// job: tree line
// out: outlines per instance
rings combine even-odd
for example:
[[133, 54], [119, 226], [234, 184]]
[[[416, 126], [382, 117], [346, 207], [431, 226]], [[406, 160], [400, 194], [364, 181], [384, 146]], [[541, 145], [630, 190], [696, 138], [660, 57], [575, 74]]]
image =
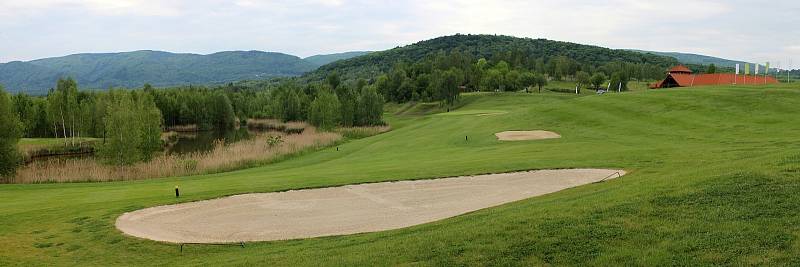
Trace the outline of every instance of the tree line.
[[366, 126], [383, 124], [382, 118], [384, 99], [375, 88], [364, 80], [342, 83], [334, 72], [325, 82], [302, 83], [289, 79], [260, 88], [230, 85], [211, 87], [186, 86], [156, 89], [146, 84], [143, 88], [134, 90], [112, 89], [105, 91], [79, 90], [77, 83], [71, 78], [59, 79], [46, 96], [31, 96], [24, 93], [9, 96], [0, 86], [0, 101], [4, 130], [0, 142], [0, 174], [8, 174], [21, 161], [15, 146], [20, 137], [39, 138], [63, 138], [65, 145], [74, 145], [82, 137], [100, 138], [97, 155], [109, 164], [122, 165], [149, 160], [162, 146], [160, 134], [167, 127], [192, 124], [203, 130], [217, 129], [222, 130], [233, 128], [250, 118], [268, 118], [286, 121], [307, 121], [323, 130], [330, 130], [338, 126]]
[[622, 62], [611, 62], [598, 67], [583, 65], [574, 60], [559, 56], [549, 60], [537, 59], [532, 66], [521, 64], [519, 60], [515, 60], [516, 64], [502, 60], [494, 61], [483, 58], [475, 60], [459, 51], [449, 53], [441, 52], [412, 63], [398, 62], [386, 73], [376, 77], [373, 86], [390, 101], [398, 102], [419, 101], [442, 101], [450, 105], [457, 100], [459, 93], [463, 91], [513, 91], [528, 90], [535, 87], [540, 91], [550, 81], [568, 80], [575, 81], [579, 87], [588, 87], [601, 88], [607, 81], [615, 87], [621, 84], [622, 90], [627, 90], [627, 83], [634, 78], [641, 80], [662, 78], [664, 74], [663, 68], [647, 64], [637, 64]]

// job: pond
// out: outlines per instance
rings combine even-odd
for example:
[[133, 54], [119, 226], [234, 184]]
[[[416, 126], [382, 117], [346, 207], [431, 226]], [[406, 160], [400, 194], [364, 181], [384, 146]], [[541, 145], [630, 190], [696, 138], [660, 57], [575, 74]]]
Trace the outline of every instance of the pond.
[[[176, 136], [170, 144], [166, 145], [163, 151], [168, 155], [179, 155], [197, 152], [204, 152], [214, 150], [214, 145], [216, 140], [222, 140], [227, 144], [249, 139], [261, 132], [268, 132], [257, 130], [249, 130], [245, 127], [233, 129], [222, 131], [215, 130], [209, 131], [187, 132], [178, 132]], [[83, 158], [91, 158], [95, 156], [94, 144], [85, 144], [83, 145], [65, 149], [61, 148], [48, 150], [40, 149], [30, 152], [31, 156], [25, 158], [25, 164], [53, 160], [61, 160]], [[103, 139], [96, 139], [93, 143], [101, 144]]]
[[249, 130], [244, 127], [236, 129], [233, 129], [222, 131], [217, 130], [193, 132], [177, 132], [177, 141], [169, 145], [165, 149], [165, 153], [169, 155], [178, 154], [185, 154], [197, 152], [204, 152], [214, 150], [214, 145], [216, 140], [222, 140], [226, 143], [232, 143], [249, 139], [255, 135], [258, 131]]

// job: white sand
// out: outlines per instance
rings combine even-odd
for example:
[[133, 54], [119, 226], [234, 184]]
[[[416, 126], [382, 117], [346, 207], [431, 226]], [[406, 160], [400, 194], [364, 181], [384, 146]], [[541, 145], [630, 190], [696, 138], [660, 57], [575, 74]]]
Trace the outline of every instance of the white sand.
[[562, 137], [555, 132], [539, 130], [532, 131], [508, 131], [500, 132], [495, 134], [498, 140], [505, 141], [511, 141], [534, 140], [560, 138]]
[[568, 188], [595, 182], [618, 172], [624, 174], [623, 170], [589, 169], [566, 169], [562, 170], [546, 170], [425, 180], [376, 183], [271, 193], [245, 194], [210, 200], [148, 208], [123, 214], [116, 221], [117, 228], [129, 235], [153, 240], [180, 243], [204, 243], [277, 240], [339, 235], [396, 229], [439, 220], [473, 211], [558, 191]]

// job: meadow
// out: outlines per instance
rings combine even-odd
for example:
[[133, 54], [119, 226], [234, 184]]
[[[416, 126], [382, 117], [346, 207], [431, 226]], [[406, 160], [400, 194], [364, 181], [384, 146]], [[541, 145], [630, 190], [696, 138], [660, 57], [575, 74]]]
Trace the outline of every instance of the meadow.
[[[246, 265], [362, 266], [367, 265], [700, 265], [800, 265], [800, 167], [799, 118], [800, 88], [791, 84], [762, 87], [718, 87], [638, 91], [602, 95], [550, 93], [480, 93], [463, 95], [458, 109], [445, 112], [435, 105], [389, 106], [385, 118], [393, 131], [319, 149], [264, 166], [222, 173], [121, 182], [53, 184], [0, 184], [0, 266], [77, 265], [81, 266]], [[247, 243], [244, 247], [195, 245], [183, 247], [125, 236], [114, 227], [114, 221], [122, 213], [152, 206], [254, 192], [267, 192], [384, 181], [416, 179], [525, 170], [573, 168], [623, 168], [629, 173], [621, 178], [574, 188], [418, 226], [382, 232], [298, 240]], [[547, 130], [560, 133], [561, 139], [515, 142], [497, 142], [493, 133], [508, 130]], [[176, 200], [172, 191], [177, 185], [183, 194]]]

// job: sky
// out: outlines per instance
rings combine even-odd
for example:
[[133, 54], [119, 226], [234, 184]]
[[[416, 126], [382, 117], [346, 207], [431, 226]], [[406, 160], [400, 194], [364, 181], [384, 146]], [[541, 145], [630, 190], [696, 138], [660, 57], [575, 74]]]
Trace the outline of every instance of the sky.
[[658, 1], [630, 0], [592, 1], [586, 0], [534, 1], [423, 0], [393, 1], [307, 0], [281, 1], [236, 0], [0, 0], [0, 62], [34, 59], [90, 52], [116, 52], [142, 50], [155, 50], [204, 54], [230, 50], [257, 50], [279, 52], [305, 57], [310, 55], [350, 51], [368, 51], [383, 50], [441, 36], [456, 34], [500, 34], [521, 37], [542, 38], [608, 47], [696, 53], [752, 62], [771, 62], [774, 67], [800, 67], [800, 0], [749, 1], [729, 0]]

